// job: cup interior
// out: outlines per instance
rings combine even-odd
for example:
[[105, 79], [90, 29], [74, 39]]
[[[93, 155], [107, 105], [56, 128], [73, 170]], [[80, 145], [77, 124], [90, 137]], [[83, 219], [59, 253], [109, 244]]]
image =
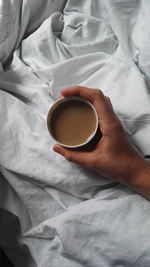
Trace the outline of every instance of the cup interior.
[[[95, 135], [97, 131], [98, 127], [98, 118], [97, 113], [93, 105], [87, 100], [83, 98], [74, 96], [69, 96], [71, 97], [65, 97], [58, 100], [53, 104], [49, 111], [47, 118], [47, 126], [50, 134], [56, 142], [62, 146], [69, 148], [79, 148], [89, 143]], [[59, 118], [63, 111], [62, 110], [65, 105], [67, 107], [72, 104], [70, 103], [74, 103], [74, 105], [80, 105], [81, 103], [81, 108], [83, 104], [89, 108], [91, 113], [92, 110], [92, 115], [94, 119], [93, 118], [92, 125], [93, 123], [92, 130], [93, 129], [89, 134], [86, 139], [81, 141], [81, 142], [74, 144], [73, 142], [68, 144], [67, 142], [61, 141], [59, 139], [55, 133], [54, 128], [54, 121], [58, 119], [56, 118]], [[66, 135], [72, 130], [73, 132], [73, 129], [68, 129], [70, 130], [66, 130]], [[83, 125], [82, 126], [82, 122], [78, 130], [79, 133], [81, 129]], [[72, 125], [72, 127], [75, 127], [74, 131], [76, 131], [76, 129], [75, 125]], [[58, 123], [57, 130], [58, 128], [57, 133], [59, 129], [59, 124]], [[68, 118], [70, 116], [69, 112], [68, 114]], [[83, 124], [85, 124], [85, 122], [83, 119]], [[68, 108], [68, 112], [70, 111]]]

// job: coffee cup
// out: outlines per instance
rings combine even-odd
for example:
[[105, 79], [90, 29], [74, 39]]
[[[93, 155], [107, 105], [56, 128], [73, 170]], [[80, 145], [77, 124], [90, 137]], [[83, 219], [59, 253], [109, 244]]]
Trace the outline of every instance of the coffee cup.
[[92, 150], [101, 138], [101, 133], [99, 129], [98, 120], [98, 116], [96, 111], [93, 105], [87, 100], [83, 98], [75, 96], [65, 97], [61, 98], [54, 103], [50, 109], [47, 118], [47, 126], [50, 134], [57, 143], [62, 146], [67, 148], [74, 149]]

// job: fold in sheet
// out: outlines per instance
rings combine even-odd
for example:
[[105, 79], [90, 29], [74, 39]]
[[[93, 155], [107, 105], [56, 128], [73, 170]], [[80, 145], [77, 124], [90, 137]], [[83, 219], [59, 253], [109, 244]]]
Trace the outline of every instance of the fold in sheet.
[[148, 1], [126, 0], [94, 0], [79, 1], [71, 0], [39, 1], [31, 0], [2, 0], [0, 6], [0, 137], [0, 245], [17, 267], [55, 267], [84, 267], [140, 266], [150, 267], [150, 255], [149, 230], [150, 224], [149, 213], [150, 207], [148, 201], [137, 194], [115, 182], [75, 164], [70, 163], [52, 151], [53, 141], [49, 135], [46, 125], [46, 119], [49, 108], [58, 97], [62, 88], [79, 85], [102, 89], [104, 93], [110, 97], [115, 111], [122, 122], [129, 137], [141, 154], [147, 159], [150, 154], [150, 141], [149, 137], [150, 127], [150, 58], [148, 46], [149, 40], [149, 13], [150, 5]]

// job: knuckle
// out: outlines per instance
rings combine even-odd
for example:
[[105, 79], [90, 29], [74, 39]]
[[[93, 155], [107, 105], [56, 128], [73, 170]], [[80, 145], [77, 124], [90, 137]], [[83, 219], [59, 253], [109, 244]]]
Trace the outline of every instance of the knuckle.
[[84, 87], [79, 85], [78, 86], [77, 84], [76, 89], [81, 90], [83, 90]]
[[98, 97], [104, 97], [103, 92], [102, 93], [101, 89], [95, 89], [95, 96]]
[[99, 89], [95, 89], [95, 93], [96, 95], [100, 95], [101, 94], [101, 90]]
[[77, 89], [81, 89], [83, 87], [78, 85], [76, 87]]

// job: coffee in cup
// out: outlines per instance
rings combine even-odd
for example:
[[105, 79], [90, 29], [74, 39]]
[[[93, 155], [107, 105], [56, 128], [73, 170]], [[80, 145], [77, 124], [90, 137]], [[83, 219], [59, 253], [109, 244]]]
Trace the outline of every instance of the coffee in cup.
[[57, 143], [65, 147], [72, 148], [80, 148], [80, 149], [88, 147], [91, 142], [97, 134], [99, 132], [98, 127], [98, 117], [96, 111], [94, 107], [90, 102], [85, 99], [80, 97], [73, 96], [71, 97], [65, 97], [60, 99], [53, 104], [48, 114], [47, 121], [47, 125], [50, 133]]

